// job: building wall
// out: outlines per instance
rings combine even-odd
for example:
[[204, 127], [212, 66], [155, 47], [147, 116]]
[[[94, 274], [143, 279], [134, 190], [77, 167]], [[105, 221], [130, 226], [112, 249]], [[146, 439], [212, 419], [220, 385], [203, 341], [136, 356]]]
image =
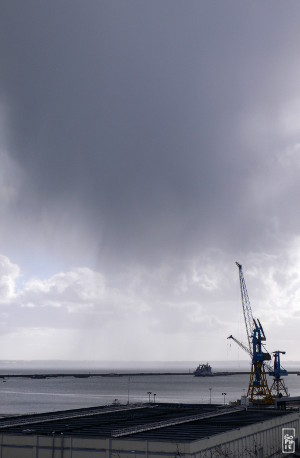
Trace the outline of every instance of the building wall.
[[249, 457], [259, 457], [263, 458], [276, 457], [282, 457], [282, 428], [295, 428], [296, 432], [296, 437], [299, 437], [300, 427], [299, 416], [299, 412], [294, 412], [286, 416], [275, 418], [271, 420], [263, 422], [209, 438], [203, 444], [203, 440], [192, 443], [190, 450], [190, 458], [215, 458], [228, 457], [232, 458]]
[[115, 439], [67, 437], [61, 435], [53, 436], [15, 435], [1, 434], [0, 439], [0, 458], [215, 458], [228, 457], [232, 458], [249, 457], [267, 458], [281, 456], [282, 427], [292, 427], [296, 429], [296, 434], [299, 438], [299, 412], [294, 412], [282, 417], [278, 417], [271, 420], [196, 441], [188, 443], [157, 441]]

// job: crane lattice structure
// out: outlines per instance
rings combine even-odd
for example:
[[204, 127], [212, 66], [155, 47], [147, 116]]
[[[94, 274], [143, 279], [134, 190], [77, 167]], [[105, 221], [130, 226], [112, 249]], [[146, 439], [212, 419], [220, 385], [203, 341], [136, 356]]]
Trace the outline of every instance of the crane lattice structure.
[[268, 352], [264, 352], [262, 342], [266, 340], [266, 338], [261, 324], [258, 319], [254, 321], [254, 331], [252, 341], [253, 348], [252, 361], [249, 384], [248, 393], [249, 399], [253, 402], [258, 402], [262, 401], [266, 404], [273, 404], [274, 401], [270, 390], [268, 386], [266, 375], [265, 365], [265, 361], [271, 361], [271, 356]]
[[243, 313], [245, 324], [247, 336], [249, 349], [250, 354], [252, 355], [252, 338], [254, 330], [254, 321], [250, 302], [243, 273], [242, 265], [236, 262], [237, 267], [238, 265], [239, 273], [240, 285], [241, 297], [242, 301]]
[[[285, 384], [283, 379], [281, 377], [288, 375], [288, 372], [282, 368], [280, 360], [280, 354], [285, 354], [285, 352], [277, 350], [273, 352], [274, 358], [274, 364], [273, 368], [266, 360], [265, 364], [269, 370], [268, 374], [273, 377], [273, 382], [270, 391], [273, 398], [279, 398], [283, 396], [288, 396], [288, 390]], [[250, 353], [249, 348], [244, 344], [237, 339], [233, 335], [229, 335], [228, 339], [232, 339], [234, 341], [252, 358], [252, 353]]]
[[[248, 342], [248, 348], [246, 351], [251, 355], [251, 368], [250, 377], [247, 396], [251, 402], [263, 402], [267, 404], [271, 404], [274, 402], [267, 381], [265, 367], [265, 361], [270, 361], [271, 357], [269, 353], [263, 351], [263, 343], [266, 339], [260, 320], [253, 320], [252, 310], [247, 290], [242, 268], [242, 265], [237, 262], [236, 263], [239, 269], [240, 286], [242, 303], [244, 319], [245, 323]], [[246, 346], [234, 339], [242, 348]]]
[[284, 396], [288, 396], [288, 391], [286, 386], [284, 382], [281, 377], [289, 375], [287, 371], [281, 367], [280, 358], [280, 354], [286, 354], [284, 353], [286, 352], [277, 350], [273, 352], [274, 358], [274, 366], [273, 370], [270, 370], [269, 373], [270, 376], [273, 376], [273, 382], [271, 388], [271, 392], [273, 396], [278, 398]]

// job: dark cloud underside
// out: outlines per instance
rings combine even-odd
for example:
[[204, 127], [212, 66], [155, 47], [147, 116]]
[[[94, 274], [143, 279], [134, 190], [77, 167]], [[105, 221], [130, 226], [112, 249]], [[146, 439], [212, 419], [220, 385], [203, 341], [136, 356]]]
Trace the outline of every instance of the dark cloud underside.
[[145, 262], [149, 258], [177, 252], [190, 253], [204, 246], [240, 246], [245, 235], [257, 234], [266, 220], [256, 215], [254, 206], [252, 218], [244, 208], [248, 182], [269, 160], [269, 154], [277, 150], [285, 141], [280, 132], [272, 139], [262, 132], [260, 150], [248, 143], [241, 132], [242, 121], [257, 112], [276, 123], [276, 115], [283, 99], [290, 96], [295, 84], [289, 76], [285, 81], [286, 69], [297, 55], [299, 4], [290, 1], [288, 9], [281, 3], [199, 2], [115, 2], [3, 1], [1, 8], [1, 99], [8, 121], [9, 130], [6, 134], [7, 149], [26, 172], [23, 196], [16, 205], [21, 213], [38, 215], [46, 208], [66, 214], [69, 222], [85, 221], [89, 236], [99, 239], [99, 252]]

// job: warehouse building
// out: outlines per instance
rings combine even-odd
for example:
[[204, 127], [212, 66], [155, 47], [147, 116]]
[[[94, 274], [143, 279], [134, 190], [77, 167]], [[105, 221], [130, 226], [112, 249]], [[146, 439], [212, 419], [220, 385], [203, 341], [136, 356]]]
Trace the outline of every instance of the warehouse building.
[[0, 458], [181, 458], [256, 457], [264, 458], [288, 456], [282, 454], [282, 428], [294, 428], [297, 437], [299, 433], [299, 410], [277, 410], [272, 408], [260, 409], [243, 409], [239, 407], [227, 407], [215, 405], [150, 404], [146, 405], [111, 406], [5, 418], [0, 419]]

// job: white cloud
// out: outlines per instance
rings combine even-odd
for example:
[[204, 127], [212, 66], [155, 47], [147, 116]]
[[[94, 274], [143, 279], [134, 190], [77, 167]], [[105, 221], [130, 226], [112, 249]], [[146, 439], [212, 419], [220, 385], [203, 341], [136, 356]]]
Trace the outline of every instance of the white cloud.
[[42, 308], [64, 308], [70, 313], [104, 313], [118, 302], [115, 292], [108, 289], [103, 275], [88, 268], [77, 268], [70, 271], [58, 273], [45, 280], [37, 278], [31, 279], [25, 283], [23, 289], [16, 298], [16, 303], [29, 308], [35, 307]]
[[78, 268], [71, 271], [57, 274], [45, 280], [34, 278], [25, 283], [23, 291], [19, 294], [19, 298], [25, 305], [28, 303], [34, 303], [38, 306], [44, 307], [49, 306], [62, 307], [71, 303], [80, 305], [85, 304], [96, 304], [103, 299], [105, 292], [105, 282], [103, 276], [99, 273], [87, 268]]
[[[3, 297], [0, 313], [1, 343], [10, 341], [9, 356], [15, 358], [22, 357], [16, 342], [26, 335], [28, 358], [62, 358], [56, 343], [50, 350], [47, 346], [51, 338], [57, 339], [64, 347], [64, 356], [73, 359], [89, 359], [93, 348], [92, 359], [133, 359], [144, 355], [146, 359], [184, 359], [188, 360], [215, 359], [226, 359], [226, 338], [231, 334], [246, 342], [243, 322], [237, 269], [232, 260], [229, 264], [226, 254], [219, 252], [214, 262], [205, 256], [189, 261], [178, 261], [152, 271], [141, 269], [128, 270], [119, 276], [108, 276], [88, 268], [77, 268], [56, 274], [44, 280], [38, 278], [30, 279], [17, 289], [17, 283], [21, 275], [20, 268], [4, 256], [0, 256], [0, 283]], [[300, 239], [294, 239], [282, 253], [270, 255], [266, 253], [251, 253], [242, 257], [244, 272], [254, 316], [260, 318], [267, 336], [267, 348], [271, 351], [278, 348], [286, 349], [289, 359], [297, 359], [296, 349], [297, 326], [290, 326], [292, 320], [294, 324], [300, 320]], [[231, 358], [235, 358], [237, 349], [233, 346]], [[9, 355], [3, 350], [0, 356], [5, 359]], [[207, 283], [214, 284], [214, 288], [207, 288]], [[38, 350], [33, 350], [34, 345], [38, 345]]]
[[[215, 294], [224, 282], [224, 277], [217, 268], [205, 274], [205, 262], [201, 260], [183, 261], [177, 260], [153, 270], [137, 269], [128, 270], [119, 276], [107, 276], [88, 268], [77, 268], [56, 274], [47, 279], [33, 278], [25, 282], [20, 290], [16, 288], [16, 281], [20, 275], [20, 268], [12, 263], [6, 258], [2, 256], [3, 266], [0, 277], [0, 281], [6, 288], [6, 296], [9, 300], [9, 306], [2, 310], [3, 322], [0, 323], [5, 330], [6, 340], [8, 334], [17, 342], [16, 335], [27, 333], [28, 342], [34, 339], [41, 343], [41, 353], [39, 357], [43, 358], [42, 349], [51, 329], [68, 329], [67, 336], [73, 330], [75, 334], [81, 333], [84, 337], [81, 349], [81, 357], [89, 357], [86, 353], [90, 345], [87, 340], [90, 336], [102, 343], [99, 347], [97, 354], [104, 359], [108, 355], [115, 358], [126, 353], [129, 360], [134, 354], [146, 353], [151, 358], [177, 358], [176, 339], [180, 337], [198, 334], [198, 328], [202, 325], [202, 333], [211, 334], [213, 327], [222, 328], [223, 313], [217, 318], [220, 308], [220, 304], [203, 313], [206, 298]], [[144, 337], [143, 343], [139, 342], [140, 348], [138, 352], [134, 349], [136, 339], [140, 339]], [[173, 357], [168, 351], [174, 341], [174, 352]], [[53, 346], [53, 358], [58, 356]], [[200, 350], [195, 349], [195, 358]], [[213, 288], [206, 286], [214, 284]]]
[[8, 303], [15, 299], [16, 295], [16, 289], [17, 281], [20, 275], [20, 269], [17, 265], [12, 263], [6, 256], [0, 255], [0, 303]]

